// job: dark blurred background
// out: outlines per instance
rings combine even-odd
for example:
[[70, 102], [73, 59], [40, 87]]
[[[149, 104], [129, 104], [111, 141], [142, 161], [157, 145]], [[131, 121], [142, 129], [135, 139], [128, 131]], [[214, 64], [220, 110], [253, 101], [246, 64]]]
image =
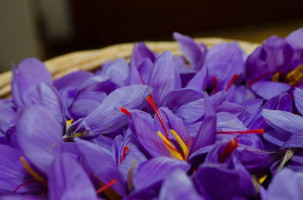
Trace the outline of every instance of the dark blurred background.
[[297, 0], [280, 1], [274, 0], [257, 0], [253, 1], [233, 0], [207, 1], [203, 0], [189, 0], [185, 1], [175, 0], [155, 0], [151, 1], [127, 0], [119, 0], [113, 1], [105, 0], [0, 0], [0, 67], [1, 71], [9, 70], [12, 63], [16, 63], [27, 57], [34, 56], [44, 60], [59, 55], [73, 51], [98, 48], [117, 43], [132, 42], [143, 40], [172, 40], [172, 32], [177, 31], [195, 37], [221, 37], [260, 42], [271, 35], [275, 34], [284, 37], [291, 31], [303, 26], [303, 0]]

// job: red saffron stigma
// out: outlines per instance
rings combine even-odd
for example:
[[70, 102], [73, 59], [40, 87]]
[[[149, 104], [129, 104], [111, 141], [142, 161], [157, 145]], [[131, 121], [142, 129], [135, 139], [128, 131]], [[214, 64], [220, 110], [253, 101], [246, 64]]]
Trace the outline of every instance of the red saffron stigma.
[[146, 99], [150, 105], [154, 110], [164, 130], [166, 139], [169, 140], [169, 137], [167, 129], [163, 120], [162, 116], [161, 116], [157, 106], [156, 105], [152, 97], [152, 95], [151, 95], [146, 98]]
[[264, 133], [264, 129], [251, 129], [253, 130], [241, 131], [219, 131], [215, 133], [218, 134], [238, 134], [236, 133], [241, 134], [246, 134], [253, 133], [262, 134]]
[[97, 190], [96, 193], [97, 195], [101, 194], [101, 193], [109, 188], [117, 182], [117, 179], [114, 179], [108, 182], [108, 183]]
[[260, 76], [253, 80], [248, 82], [248, 84], [250, 87], [255, 83], [263, 79], [268, 76], [275, 74], [277, 72], [270, 72], [266, 73]]
[[218, 85], [216, 76], [212, 77], [212, 78], [214, 85], [214, 90], [213, 88], [214, 93], [217, 93], [218, 91]]
[[121, 158], [120, 159], [120, 164], [123, 162], [126, 157], [127, 153], [129, 149], [129, 147], [128, 146], [124, 146]]
[[228, 157], [239, 145], [239, 139], [235, 138], [237, 139], [231, 140], [229, 141], [227, 145], [223, 151], [219, 156], [219, 160], [220, 162], [224, 162]]
[[124, 107], [121, 107], [120, 110], [121, 112], [129, 116], [131, 115], [129, 111]]
[[234, 83], [238, 78], [240, 76], [238, 74], [234, 74], [232, 78], [225, 89], [227, 91]]
[[29, 184], [38, 182], [40, 181], [34, 180], [30, 180], [26, 181], [16, 187], [13, 192], [16, 193], [20, 188]]

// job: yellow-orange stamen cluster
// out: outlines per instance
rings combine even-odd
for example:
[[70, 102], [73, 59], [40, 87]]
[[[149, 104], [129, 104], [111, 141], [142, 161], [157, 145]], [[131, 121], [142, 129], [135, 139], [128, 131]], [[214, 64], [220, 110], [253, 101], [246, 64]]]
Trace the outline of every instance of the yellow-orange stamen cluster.
[[189, 152], [190, 144], [188, 145], [186, 145], [179, 135], [175, 131], [171, 129], [170, 131], [171, 133], [177, 141], [180, 146], [182, 150], [182, 152], [179, 151], [164, 135], [159, 131], [158, 130], [157, 134], [161, 139], [169, 151], [173, 158], [175, 158], [181, 160], [186, 160], [188, 156]]
[[303, 65], [301, 65], [299, 66], [287, 74], [284, 80], [286, 82], [292, 86], [295, 86], [299, 84], [303, 78]]

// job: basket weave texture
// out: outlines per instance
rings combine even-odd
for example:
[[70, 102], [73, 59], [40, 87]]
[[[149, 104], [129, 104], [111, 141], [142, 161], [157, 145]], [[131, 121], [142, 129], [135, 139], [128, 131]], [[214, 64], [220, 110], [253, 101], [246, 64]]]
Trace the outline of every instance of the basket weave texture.
[[[131, 58], [134, 43], [126, 43], [124, 44], [114, 45], [100, 49], [74, 52], [70, 53], [47, 60], [44, 62], [54, 78], [58, 78], [66, 74], [74, 71], [81, 70], [93, 71], [99, 68], [105, 61], [119, 59], [117, 58], [123, 57], [127, 59]], [[173, 55], [180, 55], [181, 53], [177, 42], [173, 41], [174, 42], [144, 42], [152, 51], [156, 53], [160, 53], [166, 50], [171, 51]], [[0, 98], [10, 97], [11, 88], [10, 85], [11, 73], [10, 71], [0, 74]], [[204, 42], [209, 48], [215, 45], [224, 42], [231, 42], [235, 41], [230, 39], [212, 38], [198, 38], [194, 40], [199, 43]], [[242, 41], [237, 41], [243, 50], [247, 53], [251, 53], [259, 44]]]

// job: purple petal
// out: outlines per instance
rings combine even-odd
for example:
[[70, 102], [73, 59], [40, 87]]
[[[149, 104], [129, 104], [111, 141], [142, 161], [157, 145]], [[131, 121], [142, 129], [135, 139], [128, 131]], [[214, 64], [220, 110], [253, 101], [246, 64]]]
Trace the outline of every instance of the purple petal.
[[[0, 160], [0, 185], [1, 191], [12, 192], [20, 185], [26, 181], [34, 179], [28, 173], [25, 169], [20, 160], [20, 157], [23, 156], [22, 152], [9, 146], [5, 145], [0, 145], [0, 153], [1, 151]], [[39, 182], [38, 184], [34, 182], [34, 183], [21, 187], [17, 192], [28, 192], [35, 193], [40, 192], [41, 188]]]
[[194, 177], [194, 179], [200, 192], [203, 193], [206, 199], [216, 199], [225, 200], [237, 198], [241, 199], [245, 199], [254, 198], [256, 194], [255, 193], [255, 189], [249, 173], [241, 166], [237, 167], [233, 169], [229, 169], [219, 165], [214, 165], [208, 164], [210, 165], [204, 165], [199, 168]]
[[92, 184], [89, 179], [89, 178], [84, 170], [74, 157], [69, 154], [62, 154], [56, 158], [53, 163], [49, 171], [48, 176], [48, 183], [49, 195], [51, 200], [64, 199], [97, 199], [96, 193]]
[[210, 100], [206, 92], [204, 94], [204, 109], [205, 111], [203, 123], [200, 128], [196, 136], [190, 149], [190, 152], [193, 153], [199, 149], [209, 145], [213, 144], [215, 140], [216, 124], [217, 119], [214, 107], [210, 101]]
[[137, 66], [141, 63], [143, 59], [147, 58], [154, 62], [156, 58], [154, 53], [142, 42], [141, 42], [136, 45], [134, 45], [134, 48], [132, 54], [132, 61], [135, 66]]
[[176, 71], [173, 65], [173, 57], [171, 53], [167, 51], [165, 52], [159, 56], [155, 63], [155, 65], [151, 75], [150, 74], [149, 84], [153, 89], [153, 96], [155, 101], [157, 105], [163, 105], [166, 96], [169, 92], [173, 90], [178, 89], [181, 87], [181, 82], [179, 74]]
[[130, 129], [133, 133], [135, 135], [136, 139], [139, 144], [146, 152], [153, 157], [160, 156], [166, 156], [170, 157], [171, 155], [167, 148], [157, 134], [157, 130], [154, 125], [152, 117], [149, 114], [142, 111], [131, 111], [130, 122], [129, 121]]
[[268, 100], [269, 99], [270, 99], [291, 89], [291, 86], [285, 83], [276, 82], [266, 81], [259, 81], [255, 83], [251, 87], [253, 91], [264, 99]]
[[124, 86], [128, 83], [128, 79], [129, 71], [128, 64], [124, 58], [120, 58], [113, 62], [109, 65], [105, 67], [102, 68], [101, 75], [104, 76], [110, 77], [111, 81], [116, 84], [120, 86]]
[[56, 88], [53, 86], [49, 84], [41, 83], [37, 88], [37, 89], [39, 96], [39, 104], [43, 106], [58, 122], [62, 127], [62, 133], [65, 128], [66, 123], [65, 112], [65, 108], [61, 100], [61, 98]]
[[247, 129], [241, 121], [235, 116], [230, 113], [226, 112], [219, 112], [221, 113], [217, 113], [217, 126], [216, 131], [246, 131]]
[[302, 132], [303, 128], [303, 117], [287, 112], [278, 110], [270, 110], [264, 109], [261, 113], [267, 123], [272, 127], [277, 130], [286, 131], [286, 132], [295, 133]]
[[144, 188], [157, 186], [161, 184], [161, 183], [169, 174], [178, 169], [182, 170], [182, 171], [186, 172], [188, 171], [190, 167], [188, 163], [176, 159], [165, 157], [157, 157], [152, 159], [151, 159], [141, 164], [138, 168], [137, 172], [134, 177], [133, 182], [136, 189], [139, 190]]
[[294, 54], [292, 60], [292, 66], [295, 67], [302, 63], [303, 59], [303, 28], [301, 28], [291, 33], [286, 37], [286, 41], [291, 45], [294, 50]]
[[177, 40], [180, 47], [180, 49], [186, 60], [188, 60], [191, 65], [191, 67], [197, 70], [200, 70], [203, 64], [204, 59], [207, 51], [207, 49], [203, 49], [191, 38], [187, 36], [182, 35], [176, 32], [173, 34], [174, 39]]
[[259, 150], [259, 149], [244, 147], [245, 148], [238, 147], [240, 148], [237, 148], [238, 157], [241, 162], [247, 171], [248, 171], [252, 174], [257, 175], [261, 175], [261, 176], [267, 173], [267, 171], [270, 167], [272, 165], [273, 159], [270, 155], [270, 154], [264, 151]]
[[303, 181], [302, 177], [302, 173], [296, 173], [287, 168], [282, 170], [276, 174], [268, 188], [268, 199], [294, 200], [302, 198]]
[[223, 43], [216, 45], [209, 50], [206, 56], [205, 60], [204, 65], [208, 67], [208, 74], [210, 78], [216, 76], [218, 83], [218, 89], [219, 91], [225, 88], [229, 82], [235, 74], [240, 75], [244, 73], [244, 53], [236, 42], [232, 43]]
[[88, 79], [92, 77], [94, 75], [90, 72], [84, 71], [77, 71], [68, 74], [64, 76], [59, 79], [56, 79], [53, 84], [58, 90], [64, 104], [65, 104], [66, 110], [70, 106], [77, 93], [78, 89], [82, 83], [83, 83]]
[[303, 148], [303, 136], [302, 132], [298, 132], [300, 133], [296, 133], [290, 136], [290, 137], [285, 143], [282, 147], [282, 149], [293, 148]]
[[111, 188], [121, 196], [125, 196], [126, 192], [126, 190], [124, 180], [117, 166], [114, 162], [111, 156], [107, 153], [101, 148], [96, 146], [95, 144], [79, 139], [75, 138], [76, 142], [78, 146], [78, 148], [83, 155], [83, 158], [85, 161], [86, 168], [90, 170], [91, 174], [96, 174], [97, 176], [103, 184], [106, 184], [112, 180], [116, 179], [117, 181]]
[[80, 93], [79, 93], [76, 98], [72, 104], [69, 109], [72, 116], [74, 120], [79, 120], [77, 119], [83, 118], [87, 116], [99, 106], [101, 102], [105, 99], [107, 95], [105, 92], [89, 91], [85, 91]]
[[19, 100], [15, 102], [17, 106], [21, 106], [24, 104], [29, 105], [32, 100], [36, 96], [34, 95], [36, 87], [37, 86], [43, 82], [43, 83], [47, 83], [51, 84], [52, 82], [51, 75], [50, 73], [42, 62], [37, 59], [33, 58], [28, 58], [19, 63], [18, 68], [17, 70], [14, 70], [12, 81], [12, 86], [13, 90], [16, 89], [16, 91], [12, 91], [12, 96], [13, 94], [14, 99]]
[[62, 147], [62, 128], [51, 114], [46, 110], [43, 107], [34, 105], [35, 106], [28, 106], [23, 108], [18, 112], [16, 128], [16, 136], [19, 144], [21, 148], [24, 152], [28, 159], [38, 168], [45, 173], [48, 170], [56, 155], [61, 151]]
[[286, 40], [282, 38], [276, 36], [272, 36], [263, 42], [262, 46], [257, 48], [247, 59], [246, 64], [246, 77], [250, 80], [254, 80], [259, 78], [266, 74], [270, 73], [274, 73], [278, 71], [285, 73], [289, 69], [289, 65], [293, 55], [293, 50]]
[[294, 93], [294, 98], [296, 99], [294, 99], [297, 110], [299, 111], [302, 116], [303, 112], [303, 90], [299, 88], [295, 88]]
[[174, 90], [167, 94], [166, 100], [164, 104], [166, 106], [172, 110], [173, 110], [180, 107], [181, 106], [191, 102], [194, 101], [198, 100], [202, 98], [202, 92], [196, 91], [197, 90], [182, 88], [184, 89]]
[[71, 136], [76, 133], [85, 133], [81, 136], [94, 136], [109, 133], [117, 130], [124, 126], [128, 121], [127, 116], [120, 111], [121, 106], [127, 109], [139, 109], [143, 108], [146, 104], [145, 98], [150, 95], [152, 91], [150, 87], [142, 85], [133, 85], [120, 88], [116, 90], [106, 97], [102, 103], [91, 113], [85, 118], [79, 120], [72, 124], [68, 129], [67, 136]]
[[287, 93], [283, 93], [285, 94], [282, 94], [272, 98], [265, 103], [262, 107], [263, 108], [259, 109], [253, 120], [246, 126], [250, 129], [255, 129], [264, 128], [264, 129], [268, 128], [268, 126], [260, 112], [264, 109], [275, 110], [280, 110], [290, 112], [292, 112], [292, 100], [289, 94]]
[[[183, 122], [183, 120], [174, 114], [173, 115], [172, 111], [165, 107], [161, 107], [159, 110], [163, 119], [164, 122], [167, 128], [176, 131], [176, 132], [184, 142], [187, 145], [189, 145], [191, 141], [191, 138]], [[156, 116], [154, 120], [155, 120], [154, 123], [158, 129], [159, 131], [160, 129], [163, 134], [164, 132], [163, 127], [162, 127], [160, 122], [157, 116]], [[178, 142], [174, 139], [173, 139], [174, 137], [175, 136], [171, 135], [171, 140], [173, 140], [178, 144]]]
[[199, 91], [204, 91], [206, 88], [208, 80], [208, 68], [206, 67], [204, 67], [198, 71], [195, 75], [188, 83], [186, 86], [186, 88], [193, 89]]
[[191, 180], [184, 171], [180, 170], [176, 170], [167, 177], [164, 182], [160, 191], [159, 198], [159, 200], [181, 200], [185, 199], [196, 200], [203, 200], [203, 199], [197, 192], [194, 185]]

